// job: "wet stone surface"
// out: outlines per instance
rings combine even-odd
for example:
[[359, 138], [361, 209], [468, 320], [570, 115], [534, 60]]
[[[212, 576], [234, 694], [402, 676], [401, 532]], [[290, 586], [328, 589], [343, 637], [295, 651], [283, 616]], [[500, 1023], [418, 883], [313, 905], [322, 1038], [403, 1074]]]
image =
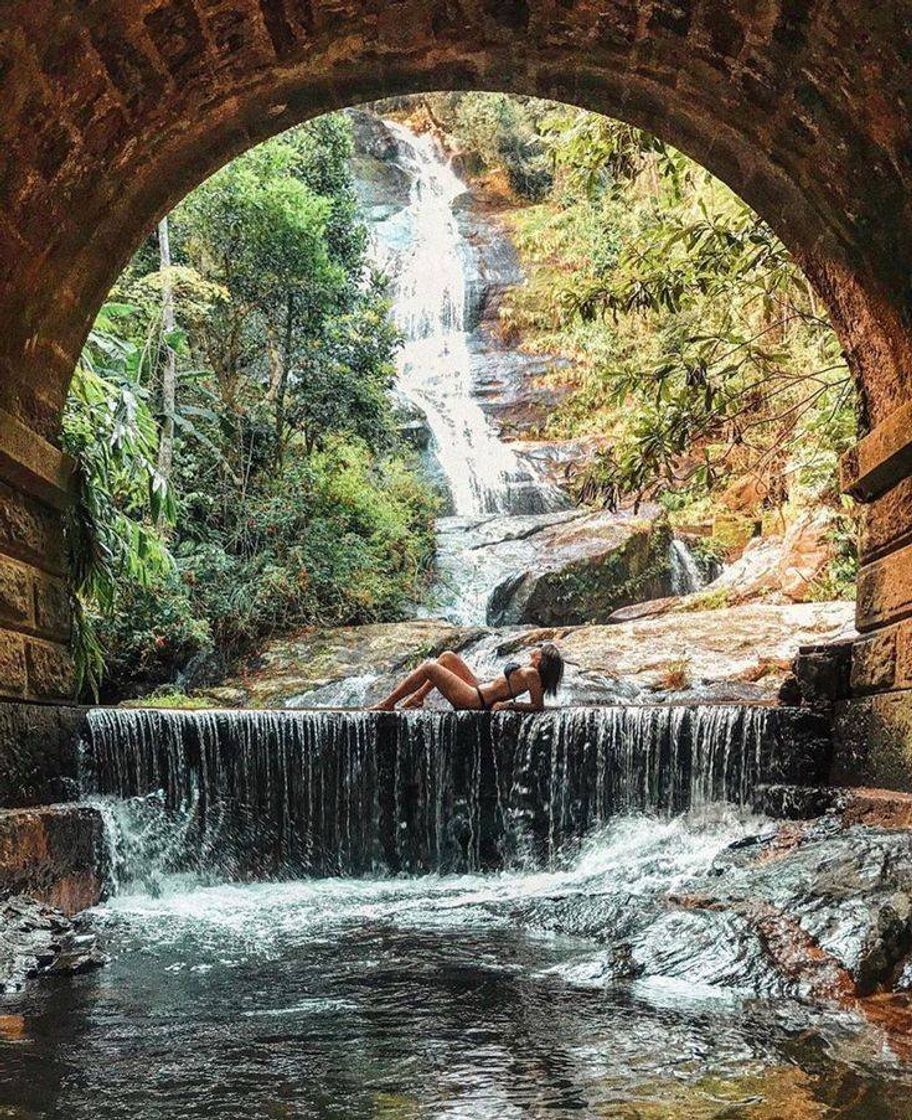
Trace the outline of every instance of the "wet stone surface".
[[21, 895], [7, 895], [0, 899], [0, 989], [9, 992], [21, 989], [26, 982], [41, 976], [76, 975], [106, 964], [107, 958], [99, 948], [97, 936], [86, 919], [69, 919], [59, 911]]
[[[878, 921], [863, 922], [833, 889], [840, 876], [851, 875], [860, 910], [892, 896], [906, 880], [907, 863], [883, 870], [898, 838], [814, 830], [789, 848], [775, 826], [716, 807], [695, 817], [615, 819], [560, 868], [504, 874], [295, 881], [283, 884], [213, 885], [183, 877], [163, 880], [157, 895], [127, 892], [91, 915], [113, 957], [112, 967], [55, 985], [34, 985], [0, 1004], [0, 1080], [4, 1101], [28, 1115], [155, 1120], [170, 1116], [270, 1118], [453, 1117], [592, 1116], [696, 1118], [906, 1120], [912, 1110], [912, 1085], [894, 996], [891, 1021], [847, 979]], [[821, 950], [800, 928], [827, 913], [842, 918], [842, 931]], [[833, 842], [835, 861], [827, 878], [822, 846]], [[799, 905], [783, 925], [774, 906]]]

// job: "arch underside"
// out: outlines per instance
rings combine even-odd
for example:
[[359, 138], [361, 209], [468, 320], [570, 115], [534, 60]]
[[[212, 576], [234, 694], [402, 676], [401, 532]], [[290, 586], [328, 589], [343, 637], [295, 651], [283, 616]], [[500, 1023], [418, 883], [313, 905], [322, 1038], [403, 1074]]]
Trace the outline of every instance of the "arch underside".
[[160, 215], [232, 156], [275, 133], [321, 112], [398, 93], [446, 89], [487, 89], [541, 95], [609, 114], [654, 133], [693, 157], [731, 186], [770, 223], [800, 262], [831, 312], [875, 423], [909, 393], [910, 343], [906, 262], [912, 255], [907, 189], [912, 145], [903, 103], [904, 53], [912, 47], [903, 5], [870, 6], [769, 0], [732, 5], [708, 0], [411, 0], [363, 3], [323, 0], [128, 0], [114, 7], [96, 0], [18, 0], [7, 8], [0, 52], [3, 217], [0, 221], [1, 405], [52, 438], [74, 362], [93, 316], [123, 265]]

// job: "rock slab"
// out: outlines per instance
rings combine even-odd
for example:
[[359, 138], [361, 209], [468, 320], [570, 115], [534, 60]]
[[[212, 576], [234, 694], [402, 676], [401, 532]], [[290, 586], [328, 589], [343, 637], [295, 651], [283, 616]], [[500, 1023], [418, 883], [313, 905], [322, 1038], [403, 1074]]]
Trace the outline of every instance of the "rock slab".
[[271, 643], [228, 683], [229, 688], [203, 694], [203, 700], [211, 707], [359, 707], [373, 702], [389, 691], [397, 679], [421, 660], [449, 648], [459, 651], [481, 677], [493, 678], [509, 658], [525, 656], [530, 646], [542, 640], [557, 640], [568, 662], [565, 684], [557, 700], [561, 705], [714, 700], [729, 702], [775, 700], [799, 647], [835, 640], [852, 628], [853, 604], [836, 602], [805, 604], [746, 604], [739, 607], [667, 614], [613, 625], [539, 628], [494, 628], [455, 626], [435, 619], [357, 627], [303, 630]]
[[10, 894], [23, 894], [58, 909], [68, 916], [97, 904], [106, 894], [109, 880], [109, 860], [101, 813], [94, 807], [78, 805], [59, 805], [27, 809], [0, 811], [0, 891]]
[[0, 898], [0, 988], [7, 992], [21, 989], [26, 981], [45, 975], [72, 975], [82, 973], [104, 965], [107, 959], [98, 946], [96, 936], [81, 919], [71, 920], [60, 911], [25, 896], [8, 894]]

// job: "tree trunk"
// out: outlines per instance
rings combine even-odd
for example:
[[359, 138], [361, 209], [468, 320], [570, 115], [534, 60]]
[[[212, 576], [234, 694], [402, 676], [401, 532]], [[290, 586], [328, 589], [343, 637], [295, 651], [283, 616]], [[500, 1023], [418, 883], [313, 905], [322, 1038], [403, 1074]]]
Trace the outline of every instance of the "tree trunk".
[[284, 349], [281, 359], [281, 364], [275, 397], [275, 427], [276, 449], [276, 465], [277, 471], [281, 472], [283, 466], [284, 454], [285, 400], [291, 357], [293, 340], [294, 300], [293, 292], [288, 292], [287, 299]]
[[[173, 461], [173, 451], [175, 424], [176, 382], [176, 354], [168, 339], [175, 327], [173, 280], [170, 274], [171, 258], [168, 221], [166, 216], [158, 225], [158, 235], [162, 281], [162, 332], [164, 339], [164, 349], [161, 386], [161, 423], [157, 467], [159, 473], [166, 485], [170, 485]], [[163, 515], [159, 514], [159, 526], [163, 525]]]

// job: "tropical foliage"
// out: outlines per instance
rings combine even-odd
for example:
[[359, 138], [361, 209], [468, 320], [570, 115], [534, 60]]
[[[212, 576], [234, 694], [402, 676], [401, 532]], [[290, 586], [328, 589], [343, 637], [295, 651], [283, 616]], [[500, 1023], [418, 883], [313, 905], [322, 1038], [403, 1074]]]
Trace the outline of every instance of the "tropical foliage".
[[[431, 559], [434, 503], [399, 440], [390, 393], [398, 337], [390, 324], [383, 284], [368, 267], [366, 229], [359, 215], [349, 170], [351, 139], [347, 118], [336, 114], [293, 131], [240, 157], [190, 195], [138, 252], [94, 327], [72, 386], [65, 424], [65, 444], [80, 464], [80, 500], [69, 530], [80, 607], [79, 652], [87, 683], [113, 697], [172, 681], [204, 677], [275, 630], [307, 623], [349, 623], [397, 617], [418, 593]], [[174, 393], [162, 392], [170, 369]]]
[[[434, 499], [399, 437], [390, 391], [397, 343], [381, 278], [372, 274], [352, 177], [350, 124], [338, 113], [320, 119], [241, 156], [191, 194], [141, 246], [94, 326], [75, 376], [63, 427], [66, 446], [79, 463], [79, 498], [68, 529], [77, 596], [78, 652], [86, 686], [116, 697], [161, 684], [198, 683], [275, 631], [308, 623], [340, 624], [400, 618], [420, 595], [432, 556]], [[482, 94], [434, 95], [385, 105], [439, 132], [511, 227], [527, 277], [499, 306], [504, 341], [556, 358], [543, 381], [556, 403], [532, 435], [577, 441], [568, 481], [579, 500], [610, 505], [657, 496], [684, 525], [724, 508], [746, 507], [752, 519], [802, 503], [833, 505], [838, 561], [827, 595], [846, 591], [853, 574], [851, 513], [839, 508], [836, 463], [855, 430], [853, 385], [837, 342], [812, 291], [774, 232], [722, 184], [680, 153], [629, 126], [539, 99]]]
[[[570, 482], [580, 499], [607, 504], [657, 495], [675, 510], [703, 510], [738, 490], [755, 495], [758, 514], [787, 504], [825, 502], [839, 508], [837, 458], [852, 442], [856, 426], [854, 386], [838, 342], [808, 282], [773, 231], [730, 190], [687, 157], [628, 125], [542, 100], [437, 94], [427, 99], [428, 112], [512, 226], [528, 279], [502, 302], [501, 319], [506, 341], [560, 357], [546, 381], [559, 400], [538, 435], [579, 440], [588, 449], [571, 470]], [[523, 191], [520, 186], [531, 173], [549, 178], [541, 192]], [[846, 539], [852, 536], [851, 518], [844, 518]]]

